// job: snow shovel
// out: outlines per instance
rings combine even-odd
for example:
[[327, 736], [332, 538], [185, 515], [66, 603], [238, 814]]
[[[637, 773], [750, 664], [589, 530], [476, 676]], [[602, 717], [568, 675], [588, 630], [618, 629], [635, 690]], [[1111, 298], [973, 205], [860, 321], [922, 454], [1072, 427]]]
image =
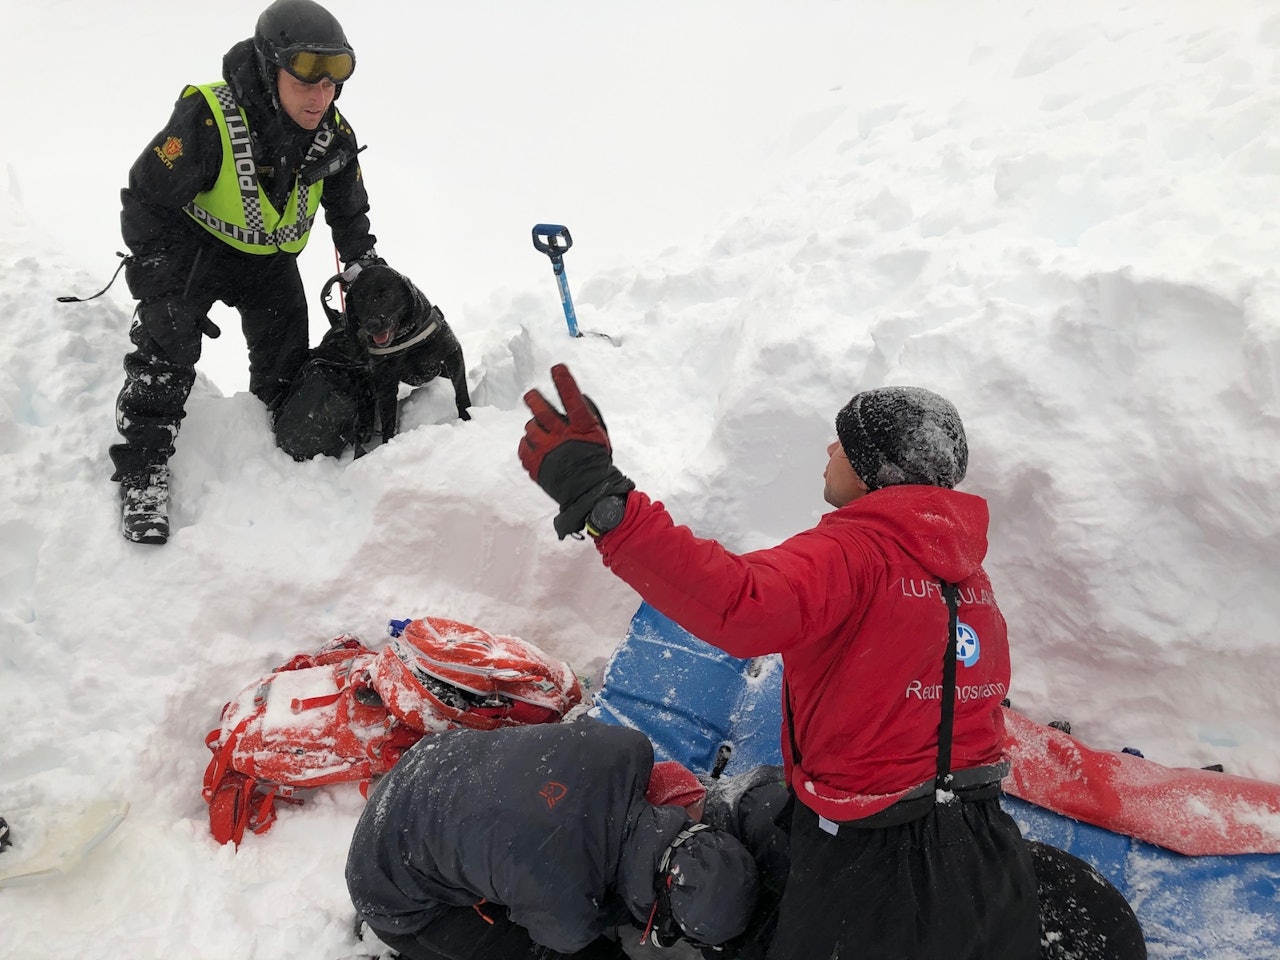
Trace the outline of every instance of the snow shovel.
[[569, 333], [572, 337], [581, 338], [585, 335], [600, 337], [609, 340], [615, 347], [620, 344], [607, 334], [580, 330], [569, 289], [562, 255], [571, 248], [573, 241], [567, 226], [552, 224], [536, 224], [532, 229], [533, 247], [549, 257], [557, 280]]

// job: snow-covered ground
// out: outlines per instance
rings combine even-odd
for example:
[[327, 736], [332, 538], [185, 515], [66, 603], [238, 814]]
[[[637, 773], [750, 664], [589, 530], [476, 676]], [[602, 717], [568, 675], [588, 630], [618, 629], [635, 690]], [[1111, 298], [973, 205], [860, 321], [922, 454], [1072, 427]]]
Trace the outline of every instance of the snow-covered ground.
[[[354, 788], [324, 791], [236, 852], [209, 839], [200, 789], [209, 732], [224, 702], [269, 668], [344, 631], [380, 644], [387, 619], [433, 613], [527, 638], [596, 680], [639, 601], [582, 543], [555, 540], [551, 503], [521, 472], [514, 451], [527, 415], [519, 397], [564, 360], [606, 414], [620, 467], [694, 529], [742, 550], [769, 545], [817, 519], [834, 413], [854, 391], [891, 382], [924, 385], [951, 398], [964, 417], [973, 454], [966, 490], [989, 498], [994, 525], [987, 567], [1012, 630], [1014, 705], [1039, 720], [1063, 716], [1095, 747], [1139, 746], [1150, 759], [1280, 782], [1280, 590], [1280, 284], [1276, 258], [1280, 175], [1280, 12], [1266, 2], [1025, 5], [720, 0], [640, 3], [331, 4], [357, 49], [360, 65], [339, 102], [361, 136], [380, 252], [442, 306], [466, 350], [475, 419], [456, 423], [446, 383], [412, 403], [403, 435], [363, 459], [295, 464], [273, 446], [263, 409], [249, 394], [233, 314], [214, 314], [227, 334], [206, 352], [174, 461], [173, 540], [158, 550], [121, 539], [107, 455], [131, 304], [122, 283], [91, 304], [57, 305], [55, 295], [97, 291], [115, 265], [119, 186], [184, 83], [214, 79], [224, 49], [251, 32], [260, 4], [234, 0], [195, 29], [188, 4], [4, 4], [13, 78], [0, 157], [0, 531], [0, 807], [25, 849], [59, 809], [102, 794], [130, 801], [129, 819], [72, 877], [0, 893], [0, 956], [7, 958], [335, 958], [354, 951], [341, 866], [360, 799]], [[549, 263], [530, 246], [529, 228], [540, 220], [569, 224], [577, 243], [565, 259], [582, 326], [622, 340], [568, 339]], [[322, 232], [302, 259], [315, 292], [333, 267]]]

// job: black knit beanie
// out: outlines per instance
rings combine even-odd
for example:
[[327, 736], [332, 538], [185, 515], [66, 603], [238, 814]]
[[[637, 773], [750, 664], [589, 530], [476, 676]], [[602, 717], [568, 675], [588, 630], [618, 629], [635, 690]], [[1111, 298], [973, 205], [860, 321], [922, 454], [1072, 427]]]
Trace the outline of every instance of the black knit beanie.
[[969, 449], [958, 411], [949, 401], [924, 388], [890, 385], [856, 394], [836, 416], [836, 430], [842, 447], [851, 465], [870, 490], [901, 484], [918, 484], [952, 488], [965, 477]]

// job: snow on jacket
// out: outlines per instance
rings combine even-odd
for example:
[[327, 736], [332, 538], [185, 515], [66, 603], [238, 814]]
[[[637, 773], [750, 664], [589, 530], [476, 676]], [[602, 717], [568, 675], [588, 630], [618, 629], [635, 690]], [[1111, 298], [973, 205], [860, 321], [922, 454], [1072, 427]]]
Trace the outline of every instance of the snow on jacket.
[[821, 518], [817, 526], [768, 549], [737, 555], [674, 524], [664, 507], [638, 491], [629, 495], [624, 522], [596, 542], [606, 565], [655, 608], [703, 640], [738, 658], [781, 652], [784, 665], [783, 748], [787, 780], [802, 803], [836, 822], [858, 819], [885, 809], [936, 773], [943, 657], [948, 636], [948, 615], [939, 580], [960, 584], [960, 634], [952, 770], [999, 763], [1004, 730], [1000, 703], [1007, 693], [1010, 672], [1006, 626], [981, 565], [987, 546], [988, 510], [982, 498], [938, 487], [907, 485], [878, 489]]
[[654, 880], [662, 854], [688, 820], [680, 807], [654, 807], [643, 800], [654, 758], [649, 738], [634, 730], [585, 719], [575, 722], [479, 731], [459, 729], [424, 738], [377, 784], [355, 829], [346, 866], [346, 880], [355, 908], [377, 933], [415, 934], [448, 907], [481, 905], [480, 910], [508, 909], [511, 921], [526, 929], [535, 942], [562, 952], [575, 952], [630, 916], [643, 925], [654, 902]]
[[[199, 280], [192, 274], [215, 270], [234, 275], [251, 267], [255, 255], [238, 252], [200, 226], [182, 210], [201, 192], [212, 188], [222, 168], [222, 139], [204, 96], [180, 96], [168, 121], [133, 164], [127, 187], [122, 190], [121, 235], [136, 258], [126, 269], [126, 282], [137, 300], [179, 295]], [[223, 75], [248, 120], [259, 181], [274, 207], [282, 209], [317, 133], [303, 129], [275, 107], [260, 77], [252, 40], [243, 40], [230, 49], [224, 57]], [[333, 129], [335, 139], [323, 161], [345, 156], [347, 164], [326, 174], [321, 202], [342, 261], [351, 262], [373, 247], [376, 239], [370, 232], [368, 198], [356, 159], [358, 145], [345, 117], [339, 122], [332, 106], [321, 123]]]

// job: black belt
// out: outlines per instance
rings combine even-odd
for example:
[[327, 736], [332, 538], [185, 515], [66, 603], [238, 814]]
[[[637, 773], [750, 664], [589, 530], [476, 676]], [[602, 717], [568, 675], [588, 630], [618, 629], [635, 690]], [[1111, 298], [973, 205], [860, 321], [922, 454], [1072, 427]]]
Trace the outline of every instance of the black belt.
[[[1010, 771], [1011, 763], [1006, 759], [996, 764], [965, 769], [951, 772], [948, 789], [958, 794], [966, 794], [971, 791], [992, 785], [997, 786]], [[908, 801], [932, 795], [938, 787], [935, 778], [931, 778], [906, 793], [898, 802]]]
[[[904, 796], [886, 809], [857, 820], [838, 822], [838, 826], [859, 829], [881, 828], [895, 826], [921, 818], [931, 811], [935, 804], [938, 787], [935, 779], [930, 779], [907, 792]], [[962, 802], [975, 802], [999, 797], [1002, 779], [1010, 772], [1011, 764], [1007, 759], [996, 764], [953, 771], [948, 789]]]

